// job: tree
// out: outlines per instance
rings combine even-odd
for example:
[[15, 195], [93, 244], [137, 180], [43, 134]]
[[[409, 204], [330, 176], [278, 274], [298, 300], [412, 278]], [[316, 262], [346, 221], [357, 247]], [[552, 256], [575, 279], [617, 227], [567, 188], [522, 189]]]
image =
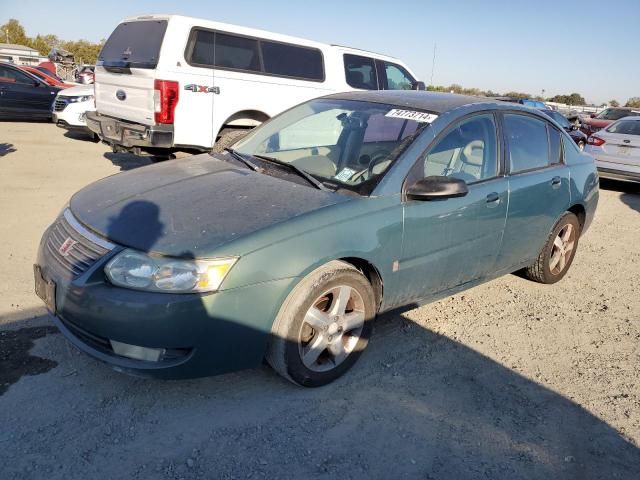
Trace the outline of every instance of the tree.
[[18, 20], [14, 19], [10, 19], [8, 22], [1, 26], [0, 25], [0, 30], [2, 30], [2, 34], [1, 41], [4, 42], [21, 45], [30, 46], [30, 40], [27, 36], [24, 29], [20, 24]]
[[617, 100], [613, 99], [608, 102], [609, 106], [614, 107], [619, 107], [620, 105], [620, 104]]
[[640, 108], [640, 97], [632, 97], [630, 98], [629, 98], [625, 105], [626, 107], [639, 108]]

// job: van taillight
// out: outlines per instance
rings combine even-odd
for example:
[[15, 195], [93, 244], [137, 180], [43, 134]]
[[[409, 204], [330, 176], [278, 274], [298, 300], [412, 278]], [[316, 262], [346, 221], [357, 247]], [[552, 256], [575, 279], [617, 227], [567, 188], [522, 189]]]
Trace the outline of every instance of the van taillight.
[[162, 124], [174, 124], [174, 112], [179, 99], [179, 83], [174, 81], [160, 80], [154, 80], [154, 87], [155, 122]]
[[603, 139], [594, 135], [593, 135], [589, 137], [588, 138], [587, 143], [590, 145], [599, 146], [603, 145], [605, 142]]

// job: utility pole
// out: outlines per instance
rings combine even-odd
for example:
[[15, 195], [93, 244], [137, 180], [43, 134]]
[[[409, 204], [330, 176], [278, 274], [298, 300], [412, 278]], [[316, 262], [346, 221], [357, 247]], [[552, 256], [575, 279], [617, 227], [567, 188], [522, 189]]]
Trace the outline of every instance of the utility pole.
[[436, 51], [437, 46], [437, 42], [435, 42], [434, 45], [433, 51], [432, 66], [432, 70], [431, 74], [430, 85], [433, 85], [433, 81], [435, 69]]

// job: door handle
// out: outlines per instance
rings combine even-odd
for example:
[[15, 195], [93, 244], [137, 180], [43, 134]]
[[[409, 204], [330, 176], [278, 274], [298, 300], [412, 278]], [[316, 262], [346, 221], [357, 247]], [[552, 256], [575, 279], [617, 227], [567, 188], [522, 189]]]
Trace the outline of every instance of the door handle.
[[500, 203], [500, 197], [498, 193], [496, 192], [492, 192], [486, 196], [486, 202], [489, 208], [492, 208], [496, 206]]
[[552, 178], [551, 183], [552, 187], [555, 188], [559, 188], [562, 182], [562, 181], [560, 176], [556, 176]]

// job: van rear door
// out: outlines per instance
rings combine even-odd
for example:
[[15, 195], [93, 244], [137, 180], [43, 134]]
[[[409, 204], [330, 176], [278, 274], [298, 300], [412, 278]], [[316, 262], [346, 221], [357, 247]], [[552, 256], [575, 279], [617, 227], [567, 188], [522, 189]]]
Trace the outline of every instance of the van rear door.
[[124, 22], [118, 25], [105, 44], [98, 58], [95, 73], [95, 86], [96, 110], [101, 114], [146, 125], [155, 125], [154, 79], [162, 44], [167, 27], [167, 20], [137, 20]]

